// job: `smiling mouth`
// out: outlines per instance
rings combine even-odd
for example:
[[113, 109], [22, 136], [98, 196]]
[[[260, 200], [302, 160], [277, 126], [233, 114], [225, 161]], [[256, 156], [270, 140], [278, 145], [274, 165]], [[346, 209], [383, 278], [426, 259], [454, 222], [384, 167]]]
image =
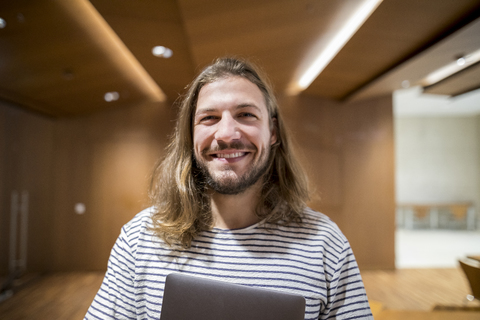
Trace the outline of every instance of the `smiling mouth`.
[[233, 158], [237, 158], [246, 155], [246, 152], [237, 152], [235, 153], [224, 153], [212, 154], [213, 157], [218, 158], [226, 158], [224, 159]]

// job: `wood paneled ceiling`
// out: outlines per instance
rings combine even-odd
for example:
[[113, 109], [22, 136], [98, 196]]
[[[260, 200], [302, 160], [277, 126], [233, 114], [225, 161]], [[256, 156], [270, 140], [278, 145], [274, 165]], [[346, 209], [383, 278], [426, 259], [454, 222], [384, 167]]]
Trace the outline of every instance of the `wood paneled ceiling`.
[[[358, 6], [360, 0], [248, 0], [242, 1], [220, 0], [114, 0], [70, 0], [42, 1], [20, 0], [12, 1], [0, 0], [0, 16], [5, 22], [5, 27], [0, 29], [0, 98], [52, 116], [74, 116], [111, 108], [166, 100], [173, 102], [200, 69], [218, 56], [235, 55], [249, 58], [263, 67], [272, 80], [277, 94], [283, 94], [298, 77], [315, 52], [321, 49]], [[360, 95], [364, 90], [401, 66], [407, 64], [438, 42], [443, 41], [480, 16], [480, 0], [384, 0], [363, 25], [324, 70], [302, 94], [340, 100]], [[455, 76], [438, 93], [450, 92], [453, 86], [478, 87], [478, 66]], [[460, 46], [454, 56], [451, 51], [437, 52], [434, 59], [425, 59], [417, 73], [427, 75], [436, 66], [429, 64], [443, 54], [446, 61], [455, 59], [457, 55], [468, 53]], [[158, 44], [173, 49], [173, 56], [169, 60], [152, 56], [151, 49]], [[399, 83], [388, 83], [376, 94], [384, 94], [398, 87]], [[106, 92], [119, 92], [119, 100], [110, 102], [104, 101]]]

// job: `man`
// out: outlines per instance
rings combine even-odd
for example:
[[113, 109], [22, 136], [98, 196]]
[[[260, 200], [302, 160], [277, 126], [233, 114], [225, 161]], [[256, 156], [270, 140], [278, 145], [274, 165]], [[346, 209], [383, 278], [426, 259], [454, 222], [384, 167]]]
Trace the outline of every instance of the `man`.
[[250, 63], [235, 58], [223, 58], [210, 65], [192, 82], [181, 104], [176, 129], [165, 158], [157, 167], [153, 175], [151, 189], [153, 207], [143, 211], [124, 226], [111, 254], [105, 279], [87, 314], [85, 319], [159, 319], [166, 275], [173, 272], [182, 272], [197, 276], [299, 294], [306, 298], [305, 319], [372, 319], [366, 295], [356, 262], [347, 240], [335, 224], [324, 215], [306, 207], [308, 195], [306, 179], [295, 160], [277, 103], [268, 83]]

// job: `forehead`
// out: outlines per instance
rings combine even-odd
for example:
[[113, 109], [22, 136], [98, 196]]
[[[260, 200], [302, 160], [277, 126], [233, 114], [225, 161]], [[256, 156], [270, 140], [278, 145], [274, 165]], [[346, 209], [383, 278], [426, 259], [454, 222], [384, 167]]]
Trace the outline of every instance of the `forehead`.
[[221, 78], [211, 83], [204, 85], [201, 89], [198, 96], [196, 108], [196, 112], [206, 109], [214, 109], [226, 107], [235, 107], [241, 105], [252, 105], [257, 107], [263, 111], [267, 112], [267, 109], [264, 95], [257, 85], [245, 78], [237, 76], [229, 76], [231, 77]]

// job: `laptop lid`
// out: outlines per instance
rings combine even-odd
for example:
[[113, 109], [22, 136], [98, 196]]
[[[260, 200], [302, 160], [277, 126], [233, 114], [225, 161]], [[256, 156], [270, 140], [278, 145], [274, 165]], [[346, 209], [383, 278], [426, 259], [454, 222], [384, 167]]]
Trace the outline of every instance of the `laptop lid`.
[[166, 279], [160, 320], [217, 320], [221, 319], [236, 320], [276, 320], [280, 319], [289, 320], [303, 320], [305, 315], [305, 300], [304, 296], [270, 290], [250, 287], [176, 273], [171, 273]]

